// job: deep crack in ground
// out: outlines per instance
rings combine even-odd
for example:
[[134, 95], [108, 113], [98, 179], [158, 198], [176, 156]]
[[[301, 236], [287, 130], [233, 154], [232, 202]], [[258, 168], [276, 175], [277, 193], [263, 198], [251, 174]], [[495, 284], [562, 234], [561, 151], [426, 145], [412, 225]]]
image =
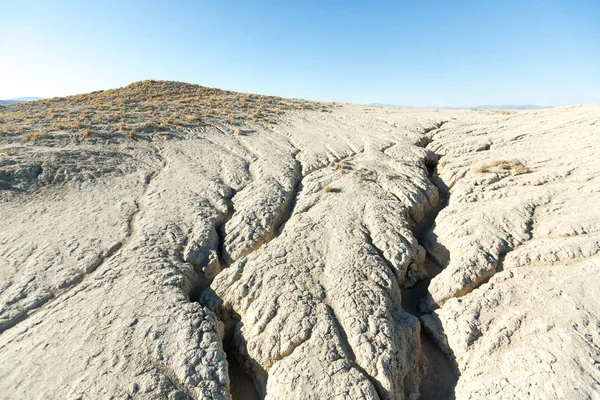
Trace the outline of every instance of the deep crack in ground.
[[[421, 399], [426, 400], [446, 400], [454, 397], [454, 389], [458, 380], [457, 368], [449, 358], [426, 332], [421, 328], [420, 336], [423, 353], [427, 360], [427, 375], [422, 379], [420, 387]], [[427, 278], [416, 283], [413, 287], [402, 289], [402, 309], [419, 318], [423, 313], [421, 309], [421, 304], [428, 294], [428, 287], [432, 279], [442, 271], [443, 267], [436, 262], [427, 251], [424, 266], [427, 273]], [[419, 243], [424, 243], [426, 237], [434, 228], [438, 214], [448, 205], [450, 194], [449, 189], [437, 174], [437, 165], [427, 165], [429, 178], [438, 189], [439, 197], [437, 204], [431, 209], [413, 230], [413, 234]], [[440, 128], [445, 123], [439, 123], [437, 127], [426, 131], [428, 133]], [[423, 145], [426, 147], [433, 141], [429, 138]]]

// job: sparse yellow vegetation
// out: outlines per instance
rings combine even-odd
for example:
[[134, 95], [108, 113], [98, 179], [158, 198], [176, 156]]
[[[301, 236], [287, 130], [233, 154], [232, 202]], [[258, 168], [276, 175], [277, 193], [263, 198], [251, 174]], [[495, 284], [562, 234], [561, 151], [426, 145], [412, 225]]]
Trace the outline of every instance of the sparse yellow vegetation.
[[150, 130], [154, 129], [155, 125], [154, 121], [150, 120], [143, 123], [143, 128], [146, 130]]
[[37, 131], [33, 132], [29, 132], [24, 134], [24, 137], [29, 141], [35, 141], [41, 138], [44, 134], [44, 132], [40, 131]]
[[512, 174], [515, 175], [519, 175], [524, 174], [530, 171], [529, 168], [524, 165], [520, 165], [522, 164], [515, 166], [512, 171]]
[[334, 169], [338, 169], [344, 171], [348, 170], [352, 170], [352, 166], [351, 165], [348, 161], [344, 160], [340, 160], [342, 161], [333, 161], [328, 165]]
[[361, 170], [354, 170], [352, 174], [357, 180], [362, 181], [365, 177], [365, 171]]
[[323, 187], [322, 191], [326, 193], [336, 193], [342, 191], [338, 188], [336, 188], [332, 186], [328, 185], [324, 187]]
[[239, 125], [251, 120], [258, 123], [275, 124], [279, 115], [291, 110], [310, 110], [321, 111], [330, 109], [332, 105], [307, 101], [233, 92], [179, 82], [159, 81], [142, 81], [117, 89], [101, 91], [81, 95], [16, 104], [0, 108], [0, 132], [24, 132], [52, 130], [68, 130], [72, 132], [88, 129], [98, 135], [105, 133], [126, 132], [130, 129], [149, 131], [163, 131], [169, 126], [193, 127], [218, 122]]
[[136, 131], [132, 130], [128, 133], [128, 137], [132, 139], [136, 139], [137, 137]]
[[473, 170], [474, 173], [480, 174], [492, 172], [496, 172], [509, 171], [513, 175], [520, 175], [529, 172], [529, 168], [519, 161], [496, 160], [485, 164], [478, 167]]

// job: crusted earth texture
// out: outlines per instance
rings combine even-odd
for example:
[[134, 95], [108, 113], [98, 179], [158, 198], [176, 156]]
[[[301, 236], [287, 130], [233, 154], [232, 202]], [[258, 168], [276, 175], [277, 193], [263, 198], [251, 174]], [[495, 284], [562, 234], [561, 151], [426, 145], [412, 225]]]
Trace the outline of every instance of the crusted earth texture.
[[600, 282], [600, 169], [596, 160], [600, 150], [600, 106], [583, 106], [521, 112], [404, 109], [315, 103], [218, 91], [185, 84], [148, 81], [111, 91], [2, 108], [0, 117], [0, 398], [347, 399], [599, 398], [600, 388], [600, 304], [596, 295]]

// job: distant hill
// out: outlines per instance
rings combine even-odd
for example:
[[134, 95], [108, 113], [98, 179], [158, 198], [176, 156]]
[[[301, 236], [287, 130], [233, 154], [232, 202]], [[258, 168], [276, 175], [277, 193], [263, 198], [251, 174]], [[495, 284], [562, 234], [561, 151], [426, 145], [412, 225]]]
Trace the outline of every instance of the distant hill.
[[496, 105], [498, 106], [490, 105], [480, 105], [482, 106], [469, 107], [473, 109], [484, 110], [530, 110], [535, 109], [552, 108], [548, 106], [525, 105]]
[[0, 105], [3, 106], [21, 102], [33, 101], [42, 100], [42, 98], [40, 97], [20, 97], [22, 98], [17, 98], [5, 100], [0, 100]]
[[549, 106], [523, 105], [483, 105], [471, 107], [441, 107], [437, 106], [421, 107], [415, 107], [395, 105], [390, 104], [376, 103], [371, 103], [370, 106], [388, 107], [392, 107], [421, 108], [427, 108], [450, 109], [466, 109], [489, 110], [531, 110], [535, 109], [552, 108]]

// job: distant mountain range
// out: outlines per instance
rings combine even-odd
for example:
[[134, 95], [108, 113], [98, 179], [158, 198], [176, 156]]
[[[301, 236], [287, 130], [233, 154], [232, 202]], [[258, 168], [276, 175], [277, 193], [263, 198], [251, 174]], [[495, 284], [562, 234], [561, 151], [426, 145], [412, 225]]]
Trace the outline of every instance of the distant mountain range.
[[3, 106], [21, 102], [33, 101], [42, 100], [42, 98], [40, 97], [20, 97], [22, 98], [17, 98], [5, 100], [0, 100], [0, 105]]
[[553, 108], [550, 106], [525, 105], [495, 105], [497, 106], [491, 105], [479, 105], [481, 106], [470, 107], [471, 109], [486, 110], [530, 110], [534, 109]]
[[423, 107], [413, 107], [394, 105], [391, 104], [375, 103], [368, 104], [372, 106], [393, 107], [420, 108], [427, 108], [450, 109], [466, 109], [489, 110], [531, 110], [536, 109], [551, 108], [551, 106], [524, 105], [482, 105], [471, 107], [441, 107], [437, 106]]

